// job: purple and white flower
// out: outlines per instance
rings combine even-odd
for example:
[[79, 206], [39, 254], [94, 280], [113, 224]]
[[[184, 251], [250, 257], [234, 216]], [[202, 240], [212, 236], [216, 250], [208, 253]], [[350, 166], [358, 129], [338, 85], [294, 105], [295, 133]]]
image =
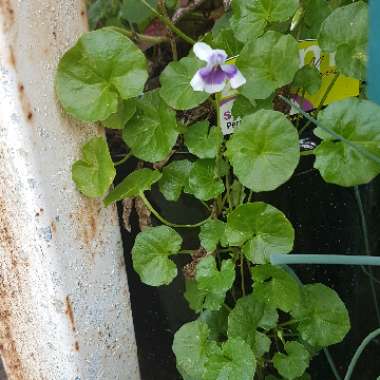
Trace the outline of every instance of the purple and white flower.
[[207, 43], [199, 42], [194, 45], [193, 49], [196, 56], [207, 63], [207, 65], [196, 72], [190, 83], [194, 91], [203, 91], [211, 94], [223, 91], [227, 82], [229, 81], [232, 88], [237, 89], [246, 83], [246, 79], [234, 64], [227, 64], [226, 61], [228, 57], [224, 50], [216, 49], [212, 49]]

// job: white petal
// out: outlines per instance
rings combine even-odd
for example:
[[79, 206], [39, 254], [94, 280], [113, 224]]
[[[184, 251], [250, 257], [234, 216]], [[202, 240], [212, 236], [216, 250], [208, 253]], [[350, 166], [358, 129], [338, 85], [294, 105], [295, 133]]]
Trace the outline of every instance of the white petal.
[[219, 93], [217, 92], [222, 92], [225, 87], [226, 83], [225, 80], [223, 83], [219, 84], [210, 84], [204, 83], [204, 91], [210, 94]]
[[205, 43], [201, 42], [197, 42], [193, 47], [194, 54], [200, 59], [204, 61], [208, 62], [209, 57], [213, 54], [213, 50], [210, 46]]
[[240, 87], [245, 84], [247, 83], [246, 79], [240, 71], [238, 70], [234, 77], [230, 79], [231, 88], [236, 89]]
[[205, 85], [205, 83], [201, 76], [200, 75], [198, 70], [190, 82], [190, 83], [194, 91], [204, 91]]

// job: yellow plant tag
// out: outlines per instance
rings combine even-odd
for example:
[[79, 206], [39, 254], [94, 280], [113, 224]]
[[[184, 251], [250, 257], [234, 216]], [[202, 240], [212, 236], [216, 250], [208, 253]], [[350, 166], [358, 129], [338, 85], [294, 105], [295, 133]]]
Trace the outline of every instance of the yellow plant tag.
[[[322, 82], [320, 90], [313, 95], [306, 93], [304, 100], [311, 104], [316, 109], [322, 100], [329, 86], [334, 79], [336, 72], [336, 66], [335, 53], [326, 53], [322, 52], [316, 40], [299, 41], [299, 46], [300, 68], [307, 64], [312, 64], [320, 71], [322, 78]], [[220, 109], [219, 111], [220, 123], [224, 135], [232, 134], [241, 122], [240, 118], [233, 117], [232, 112], [232, 108], [238, 92], [227, 85], [223, 92], [219, 97]], [[360, 81], [355, 79], [340, 75], [334, 86], [330, 92], [324, 103], [326, 105], [344, 98], [358, 96], [360, 89]], [[228, 60], [228, 63], [233, 64], [237, 61], [235, 57]], [[292, 94], [297, 95], [297, 89], [292, 89]], [[291, 111], [293, 114], [298, 112]]]

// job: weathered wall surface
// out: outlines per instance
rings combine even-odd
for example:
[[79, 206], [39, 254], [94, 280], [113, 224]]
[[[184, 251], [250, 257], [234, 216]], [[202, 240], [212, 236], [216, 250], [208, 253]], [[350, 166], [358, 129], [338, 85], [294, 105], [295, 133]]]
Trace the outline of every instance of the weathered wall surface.
[[52, 380], [139, 379], [134, 333], [116, 208], [104, 209], [100, 201], [84, 199], [75, 189], [71, 179], [70, 165], [79, 157], [80, 145], [91, 136], [103, 132], [92, 125], [80, 125], [63, 114], [55, 99], [54, 88], [54, 73], [59, 58], [87, 27], [84, 1], [76, 0], [0, 0], [0, 349], [10, 380]]

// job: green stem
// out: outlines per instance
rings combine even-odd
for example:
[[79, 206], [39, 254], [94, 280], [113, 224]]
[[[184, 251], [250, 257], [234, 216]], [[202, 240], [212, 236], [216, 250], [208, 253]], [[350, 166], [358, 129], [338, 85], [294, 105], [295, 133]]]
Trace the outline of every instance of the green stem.
[[380, 329], [377, 329], [368, 335], [363, 341], [355, 353], [351, 361], [349, 366], [345, 377], [344, 380], [350, 380], [351, 378], [356, 365], [361, 355], [370, 342], [379, 336], [380, 336]]
[[308, 150], [300, 152], [300, 155], [303, 156], [308, 156], [313, 155], [315, 154], [314, 149], [312, 150]]
[[[318, 114], [325, 104], [326, 101], [329, 95], [337, 81], [340, 75], [340, 73], [336, 73], [333, 79], [330, 83], [325, 92], [316, 110], [317, 115]], [[301, 129], [300, 134], [301, 135], [305, 129], [307, 129], [312, 123], [313, 122], [309, 119], [305, 126]]]
[[140, 192], [139, 195], [145, 205], [152, 214], [161, 222], [166, 225], [170, 227], [177, 228], [196, 228], [201, 226], [207, 222], [210, 218], [210, 217], [198, 223], [192, 225], [188, 224], [189, 225], [184, 225], [172, 223], [167, 220], [159, 214], [145, 196], [143, 192]]
[[121, 160], [114, 162], [114, 165], [115, 167], [121, 165], [126, 162], [129, 158], [133, 156], [132, 152], [129, 152], [128, 154], [124, 156]]
[[229, 173], [228, 173], [226, 177], [226, 192], [228, 204], [228, 209], [231, 210], [232, 210], [232, 204], [230, 188]]
[[240, 259], [240, 265], [241, 283], [241, 288], [243, 296], [247, 295], [246, 294], [245, 285], [244, 266], [244, 256], [241, 252]]
[[286, 98], [281, 95], [279, 97], [287, 103], [287, 104], [296, 108], [298, 112], [299, 112], [312, 123], [314, 124], [327, 133], [334, 137], [334, 139], [338, 140], [345, 143], [356, 151], [360, 153], [367, 158], [379, 164], [380, 164], [380, 158], [372, 153], [364, 149], [360, 146], [354, 143], [342, 136], [338, 134], [329, 128], [323, 125], [318, 121]]
[[301, 322], [300, 320], [290, 320], [290, 321], [278, 324], [278, 327], [282, 327], [291, 326], [297, 324]]
[[232, 308], [228, 306], [228, 305], [224, 303], [223, 305], [225, 309], [226, 308], [227, 311], [231, 312], [232, 310]]
[[192, 255], [195, 254], [193, 253], [197, 251], [194, 250], [182, 250], [178, 253], [181, 254], [188, 254]]
[[142, 34], [137, 33], [133, 31], [118, 27], [114, 26], [109, 26], [111, 27], [106, 27], [103, 29], [113, 30], [122, 34], [126, 36], [131, 39], [135, 39], [140, 41], [145, 42], [156, 45], [158, 44], [171, 42], [170, 41], [170, 39], [166, 37], [162, 36], [150, 36]]
[[192, 45], [193, 45], [197, 42], [188, 36], [178, 28], [177, 28], [171, 20], [160, 13], [145, 0], [140, 0], [141, 4], [142, 3], [148, 8], [170, 29], [181, 38], [185, 41]]

